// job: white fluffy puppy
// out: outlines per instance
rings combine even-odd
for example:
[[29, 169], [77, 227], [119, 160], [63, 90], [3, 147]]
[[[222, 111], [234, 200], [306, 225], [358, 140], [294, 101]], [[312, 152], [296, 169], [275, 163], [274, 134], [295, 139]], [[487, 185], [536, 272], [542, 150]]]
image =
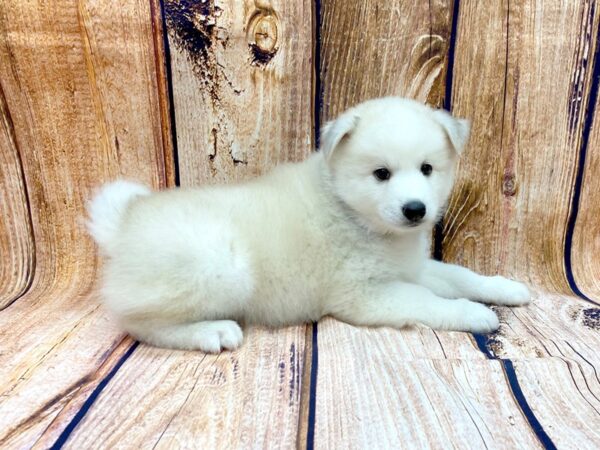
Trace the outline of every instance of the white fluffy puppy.
[[90, 231], [107, 257], [102, 292], [106, 304], [127, 331], [140, 340], [159, 346], [215, 352], [240, 346], [243, 334], [238, 322], [277, 326], [316, 320], [326, 315], [357, 325], [398, 327], [418, 323], [437, 329], [485, 333], [499, 328], [497, 314], [477, 301], [501, 305], [526, 305], [531, 297], [525, 285], [498, 276], [484, 277], [464, 268], [429, 259], [431, 229], [442, 214], [453, 184], [455, 163], [469, 136], [469, 123], [408, 99], [384, 98], [365, 102], [351, 109], [324, 127], [321, 150], [302, 163], [281, 165], [267, 175], [243, 184], [195, 189], [177, 189], [154, 193], [142, 186], [121, 180], [105, 186], [90, 204]]

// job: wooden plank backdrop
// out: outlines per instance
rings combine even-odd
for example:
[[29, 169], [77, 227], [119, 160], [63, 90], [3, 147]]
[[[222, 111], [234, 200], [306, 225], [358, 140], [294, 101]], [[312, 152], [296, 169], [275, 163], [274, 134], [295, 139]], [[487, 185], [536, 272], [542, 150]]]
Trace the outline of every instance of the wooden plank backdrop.
[[34, 246], [25, 184], [23, 179], [22, 166], [18, 150], [12, 119], [8, 110], [4, 93], [0, 84], [0, 116], [2, 120], [2, 129], [0, 133], [0, 166], [2, 170], [0, 174], [0, 218], [0, 256], [1, 260], [0, 269], [0, 310], [5, 308], [24, 293], [32, 280], [35, 257]]
[[[479, 8], [477, 2], [461, 1], [456, 49], [452, 104], [455, 114], [474, 118], [472, 140], [461, 161], [455, 193], [450, 204], [444, 237], [444, 254], [446, 259], [468, 265], [486, 273], [505, 273], [557, 292], [570, 293], [565, 272], [563, 253], [586, 108], [592, 77], [586, 66], [593, 57], [596, 44], [590, 30], [597, 29], [599, 9], [586, 2], [542, 2], [530, 0], [517, 2], [498, 2], [498, 8]], [[474, 78], [474, 71], [483, 69], [491, 72]], [[486, 149], [486, 158], [480, 157], [481, 149]], [[560, 35], [552, 36], [560, 29]]]
[[[109, 1], [0, 2], [0, 214], [0, 448], [266, 448], [366, 448], [458, 447], [463, 448], [598, 448], [600, 444], [600, 357], [600, 299], [599, 152], [600, 7], [595, 0], [503, 0], [484, 5], [474, 0], [393, 1], [173, 0], [129, 0], [116, 7]], [[535, 302], [527, 308], [498, 308], [502, 329], [489, 336], [434, 331], [421, 327], [404, 330], [357, 328], [328, 318], [313, 326], [301, 325], [278, 330], [251, 327], [241, 350], [214, 355], [151, 348], [125, 337], [101, 307], [92, 287], [99, 268], [94, 247], [83, 229], [84, 203], [100, 183], [123, 175], [160, 188], [173, 185], [192, 186], [254, 177], [281, 161], [302, 160], [313, 148], [319, 126], [353, 104], [371, 97], [394, 94], [416, 98], [473, 120], [472, 140], [460, 163], [458, 181], [436, 243], [444, 259], [487, 273], [505, 273], [532, 284]]]
[[[154, 33], [150, 5], [146, 2], [129, 2], [116, 9], [109, 2], [21, 2], [1, 1], [0, 6], [0, 78], [6, 106], [12, 120], [15, 146], [22, 163], [32, 221], [36, 262], [32, 285], [26, 293], [0, 312], [0, 448], [26, 448], [42, 438], [46, 429], [62, 431], [111, 363], [117, 362], [114, 352], [122, 352], [128, 347], [119, 344], [125, 336], [108, 317], [91, 290], [97, 272], [95, 250], [83, 227], [84, 204], [99, 183], [120, 176], [129, 176], [158, 187], [166, 185], [165, 154], [171, 155], [163, 135], [164, 121], [159, 97], [165, 91], [156, 65]], [[17, 186], [12, 179], [2, 177], [12, 190]], [[2, 149], [4, 155], [14, 151], [9, 146]], [[60, 415], [61, 424], [52, 423]]]
[[[567, 249], [573, 275], [572, 284], [586, 297], [600, 304], [600, 267], [598, 263], [598, 256], [600, 252], [600, 203], [598, 196], [600, 192], [600, 180], [597, 175], [600, 171], [600, 122], [600, 117], [597, 113], [589, 118], [589, 129], [584, 129], [584, 139], [587, 138], [587, 144], [584, 140], [579, 162], [580, 170], [578, 177], [581, 183], [581, 195], [574, 204], [577, 213], [573, 218], [574, 228], [572, 246]], [[600, 98], [596, 90], [595, 104], [588, 103], [588, 108], [593, 108], [595, 112], [600, 110]], [[595, 99], [590, 98], [590, 103]], [[600, 51], [597, 46], [596, 52]]]
[[181, 184], [185, 186], [244, 179], [262, 174], [278, 162], [304, 159], [312, 147], [313, 122], [311, 6], [308, 2], [276, 0], [271, 1], [233, 0], [220, 2], [164, 0], [173, 78], [173, 95]]

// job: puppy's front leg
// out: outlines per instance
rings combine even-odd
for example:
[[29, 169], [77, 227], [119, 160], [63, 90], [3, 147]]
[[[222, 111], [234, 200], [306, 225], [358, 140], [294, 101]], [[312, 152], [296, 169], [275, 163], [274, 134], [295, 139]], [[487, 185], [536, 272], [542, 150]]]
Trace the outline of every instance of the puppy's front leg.
[[496, 330], [500, 324], [495, 313], [483, 305], [464, 299], [451, 300], [439, 297], [425, 287], [407, 283], [397, 282], [375, 286], [370, 286], [361, 293], [353, 292], [344, 297], [329, 307], [328, 313], [341, 320], [358, 325], [402, 327], [408, 325], [418, 323], [423, 324], [435, 329], [466, 331], [478, 333], [486, 333]]
[[499, 276], [486, 276], [480, 275], [466, 268], [429, 259], [426, 263], [419, 283], [430, 289], [438, 295], [450, 298], [468, 298], [472, 300], [493, 304], [514, 306], [528, 304], [531, 297], [528, 289], [524, 284]]

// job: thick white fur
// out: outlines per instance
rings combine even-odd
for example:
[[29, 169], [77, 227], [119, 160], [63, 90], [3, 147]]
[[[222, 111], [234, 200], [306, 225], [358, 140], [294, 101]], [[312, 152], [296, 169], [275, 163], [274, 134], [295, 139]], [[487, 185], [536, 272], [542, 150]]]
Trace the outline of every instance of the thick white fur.
[[[506, 305], [526, 305], [531, 297], [525, 285], [504, 278], [480, 276], [464, 268], [429, 260], [431, 228], [442, 214], [452, 186], [456, 161], [468, 137], [468, 123], [409, 100], [387, 97], [360, 104], [323, 128], [323, 148], [302, 163], [281, 165], [267, 175], [244, 184], [196, 189], [177, 189], [149, 194], [145, 187], [121, 181], [105, 186], [90, 205], [90, 231], [107, 256], [102, 292], [107, 306], [134, 337], [159, 346], [215, 352], [240, 346], [243, 334], [237, 322], [268, 324], [274, 326], [317, 320], [327, 314], [357, 325], [401, 327], [418, 323], [438, 329], [490, 332], [500, 325], [494, 312], [478, 302]], [[402, 205], [411, 200], [421, 200], [428, 210], [419, 225], [413, 226], [403, 218]], [[378, 181], [372, 171], [385, 166], [393, 173], [388, 181]], [[433, 174], [426, 176], [419, 170], [425, 161], [433, 166]]]

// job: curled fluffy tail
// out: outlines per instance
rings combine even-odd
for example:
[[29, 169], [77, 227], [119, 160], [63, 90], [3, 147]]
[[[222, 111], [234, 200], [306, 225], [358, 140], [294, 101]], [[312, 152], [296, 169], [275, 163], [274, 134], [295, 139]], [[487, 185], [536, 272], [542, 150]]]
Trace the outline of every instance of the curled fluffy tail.
[[148, 195], [151, 191], [145, 186], [124, 180], [120, 180], [104, 185], [95, 196], [88, 204], [88, 212], [90, 220], [88, 222], [88, 230], [98, 244], [105, 249], [109, 246], [118, 232], [121, 220], [131, 200], [138, 196]]

